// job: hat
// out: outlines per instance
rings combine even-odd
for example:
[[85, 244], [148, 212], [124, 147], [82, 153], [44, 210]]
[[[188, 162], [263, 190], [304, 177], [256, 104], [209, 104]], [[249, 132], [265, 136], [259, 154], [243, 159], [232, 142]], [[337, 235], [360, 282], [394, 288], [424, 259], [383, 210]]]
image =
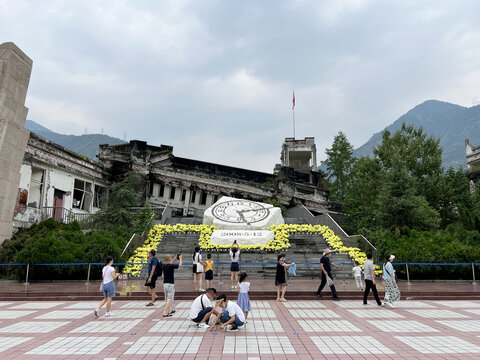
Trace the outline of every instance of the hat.
[[326, 248], [325, 250], [324, 248], [323, 254], [325, 255], [329, 253], [333, 253], [331, 252], [333, 251], [328, 248]]
[[390, 255], [389, 260], [390, 261], [394, 260], [395, 259], [395, 255]]

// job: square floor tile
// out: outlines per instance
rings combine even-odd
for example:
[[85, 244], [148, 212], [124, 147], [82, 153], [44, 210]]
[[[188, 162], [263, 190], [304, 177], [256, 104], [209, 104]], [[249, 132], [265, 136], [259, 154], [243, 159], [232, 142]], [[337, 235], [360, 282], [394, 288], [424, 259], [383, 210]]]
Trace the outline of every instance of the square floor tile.
[[480, 320], [438, 320], [435, 322], [437, 322], [452, 328], [458, 331], [469, 332], [480, 332]]
[[249, 320], [251, 318], [259, 319], [270, 318], [276, 319], [277, 318], [277, 314], [271, 309], [251, 309], [253, 310], [249, 312], [248, 316]]
[[[112, 313], [114, 318], [131, 319], [143, 319], [148, 317], [154, 314], [156, 310], [138, 310], [134, 309], [128, 310], [116, 310], [112, 309]], [[105, 318], [105, 315], [103, 315], [102, 318]]]
[[[92, 301], [83, 301], [85, 302], [80, 302], [71, 304], [63, 308], [66, 309], [89, 309], [93, 311], [93, 309], [97, 308], [100, 303], [100, 301], [90, 302]], [[112, 306], [114, 304], [115, 308], [118, 304], [118, 302], [112, 302]]]
[[252, 309], [269, 309], [271, 308], [271, 304], [266, 300], [254, 300], [250, 302], [251, 304]]
[[422, 310], [418, 309], [420, 310], [405, 310], [415, 315], [426, 318], [437, 318], [441, 319], [448, 318], [464, 318], [468, 317], [464, 315], [450, 310]]
[[82, 318], [88, 316], [93, 316], [93, 312], [88, 310], [55, 310], [50, 312], [49, 312], [36, 317], [34, 318], [37, 319], [77, 319]]
[[223, 355], [234, 354], [260, 354], [264, 355], [271, 354], [296, 354], [296, 352], [288, 337], [284, 336], [251, 336], [239, 337], [229, 336], [224, 338], [223, 351]]
[[34, 339], [31, 337], [0, 337], [0, 352], [4, 351], [23, 343], [32, 339]]
[[26, 354], [39, 355], [90, 355], [99, 354], [104, 349], [118, 339], [118, 337], [96, 337], [58, 337], [26, 353]]
[[70, 322], [66, 321], [60, 322], [30, 322], [26, 321], [24, 322], [20, 322], [4, 327], [0, 328], [0, 333], [47, 333], [51, 331], [55, 330], [70, 323]]
[[58, 306], [63, 304], [63, 302], [46, 302], [41, 301], [37, 302], [30, 302], [11, 307], [9, 308], [12, 309], [46, 309]]
[[319, 308], [326, 308], [326, 306], [320, 302], [318, 301], [306, 301], [292, 300], [282, 304], [288, 308], [298, 309], [299, 308], [314, 308], [312, 309]]
[[333, 332], [361, 332], [361, 330], [350, 322], [346, 320], [299, 320], [298, 323], [303, 329], [306, 332], [328, 332], [326, 333]]
[[381, 330], [385, 332], [393, 332], [397, 333], [400, 332], [406, 332], [408, 333], [413, 332], [417, 333], [418, 332], [422, 333], [431, 332], [438, 332], [440, 331], [430, 326], [424, 324], [418, 321], [402, 320], [368, 320], [368, 324], [369, 323], [375, 326]]
[[449, 353], [453, 354], [458, 353], [480, 353], [480, 347], [454, 336], [395, 336], [395, 338], [423, 354], [438, 354]]
[[342, 308], [354, 308], [363, 309], [376, 307], [378, 306], [374, 301], [373, 299], [370, 299], [370, 303], [367, 304], [369, 305], [363, 305], [363, 301], [359, 300], [355, 301], [345, 300], [334, 302], [335, 305]]
[[36, 312], [35, 310], [31, 311], [26, 311], [18, 310], [20, 311], [14, 310], [0, 310], [0, 319], [14, 319], [31, 314]]
[[127, 320], [91, 321], [69, 332], [72, 333], [113, 333], [130, 332], [133, 327], [137, 325], [143, 320], [138, 319], [136, 320]]
[[166, 303], [163, 301], [158, 300], [155, 302], [153, 307], [149, 307], [145, 306], [149, 303], [148, 299], [147, 301], [141, 301], [143, 302], [138, 301], [132, 302], [124, 302], [120, 303], [120, 308], [123, 309], [157, 309], [161, 307]]
[[435, 303], [445, 306], [454, 308], [458, 309], [473, 308], [480, 308], [480, 301], [457, 301], [454, 300], [450, 301], [436, 301]]
[[209, 329], [203, 328], [198, 328], [196, 323], [190, 320], [186, 319], [185, 320], [165, 321], [164, 320], [154, 321], [155, 323], [148, 332], [174, 333], [197, 332], [202, 333]]
[[146, 336], [141, 338], [128, 348], [124, 354], [196, 354], [204, 337], [201, 336]]
[[324, 318], [328, 319], [329, 318], [340, 318], [340, 316], [332, 310], [307, 309], [288, 309], [288, 310], [293, 317], [298, 320], [298, 319], [319, 318]]
[[424, 302], [418, 301], [410, 301], [406, 300], [408, 301], [401, 301], [395, 302], [394, 306], [397, 308], [405, 309], [412, 308], [426, 308], [433, 309], [437, 308], [435, 306]]
[[310, 338], [320, 351], [323, 354], [394, 354], [394, 352], [374, 338], [370, 336], [350, 336], [347, 335], [343, 336], [310, 336]]
[[190, 309], [192, 305], [193, 301], [181, 301], [179, 302], [174, 304], [173, 307], [173, 308], [178, 309]]
[[368, 319], [377, 318], [404, 318], [404, 316], [397, 312], [390, 310], [386, 310], [379, 308], [381, 309], [363, 310], [348, 310], [348, 313], [349, 312], [356, 316], [360, 318], [370, 318]]

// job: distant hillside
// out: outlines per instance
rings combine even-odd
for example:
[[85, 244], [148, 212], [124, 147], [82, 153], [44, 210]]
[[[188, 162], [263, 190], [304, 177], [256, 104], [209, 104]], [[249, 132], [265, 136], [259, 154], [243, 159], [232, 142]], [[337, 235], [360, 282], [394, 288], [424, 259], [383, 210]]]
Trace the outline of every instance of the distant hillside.
[[443, 149], [443, 163], [446, 168], [451, 166], [456, 167], [464, 167], [466, 159], [465, 150], [465, 139], [469, 138], [474, 145], [480, 145], [480, 105], [475, 106], [468, 108], [453, 104], [434, 100], [430, 100], [416, 106], [380, 132], [374, 134], [369, 141], [354, 151], [354, 157], [371, 156], [373, 153], [373, 147], [381, 143], [382, 135], [383, 131], [388, 130], [392, 133], [400, 129], [403, 122], [414, 125], [416, 127], [423, 127], [424, 133], [440, 138], [440, 145]]
[[31, 120], [26, 120], [25, 127], [28, 130], [37, 134], [62, 146], [79, 154], [84, 155], [93, 160], [97, 160], [96, 156], [98, 152], [99, 145], [102, 144], [116, 145], [124, 143], [123, 140], [106, 135], [98, 134], [76, 135], [68, 135], [56, 133]]

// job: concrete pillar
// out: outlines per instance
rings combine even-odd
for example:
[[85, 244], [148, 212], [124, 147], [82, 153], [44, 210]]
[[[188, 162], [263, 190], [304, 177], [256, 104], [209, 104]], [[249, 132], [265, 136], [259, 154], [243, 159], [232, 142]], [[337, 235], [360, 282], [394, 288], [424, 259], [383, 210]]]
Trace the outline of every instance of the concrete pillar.
[[187, 216], [188, 214], [189, 206], [190, 202], [191, 192], [188, 188], [186, 191], [185, 201], [183, 207], [183, 216]]
[[312, 147], [312, 160], [313, 164], [312, 165], [312, 169], [313, 171], [317, 171], [317, 156], [316, 147], [314, 144]]
[[29, 132], [24, 127], [28, 109], [24, 106], [32, 68], [33, 61], [12, 42], [0, 44], [0, 170], [0, 243], [11, 237], [14, 211], [17, 200], [20, 177], [20, 170], [29, 136]]

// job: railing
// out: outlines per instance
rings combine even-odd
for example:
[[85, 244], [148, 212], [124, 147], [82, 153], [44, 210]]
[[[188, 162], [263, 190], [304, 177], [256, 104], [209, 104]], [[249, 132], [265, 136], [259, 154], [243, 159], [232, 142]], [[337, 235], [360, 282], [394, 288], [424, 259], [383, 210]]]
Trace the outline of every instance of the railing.
[[[479, 285], [476, 281], [476, 267], [480, 266], [480, 262], [462, 263], [413, 263], [415, 262], [408, 263], [393, 263], [394, 266], [404, 266], [407, 279], [407, 285], [412, 285], [409, 269], [409, 266], [458, 266], [464, 267], [466, 266], [471, 267], [471, 271], [472, 275], [470, 280], [472, 285]], [[13, 267], [18, 266], [26, 267], [25, 278], [24, 284], [28, 285], [30, 269], [31, 266], [88, 266], [87, 275], [87, 284], [89, 284], [91, 267], [92, 265], [97, 266], [103, 266], [105, 263], [35, 263], [31, 264], [25, 263], [5, 263], [0, 265], [0, 267], [7, 267], [9, 266]], [[277, 264], [276, 262], [266, 263], [258, 262], [260, 263], [240, 263], [240, 266], [244, 267], [273, 266]], [[321, 264], [317, 262], [306, 262], [304, 263], [296, 263], [298, 271], [304, 267]], [[223, 265], [230, 266], [231, 262], [215, 262], [217, 273], [218, 273]], [[137, 263], [115, 263], [114, 266], [133, 265], [145, 265], [149, 263], [145, 262], [139, 262]], [[345, 276], [345, 269], [344, 265], [350, 266], [354, 264], [348, 262], [338, 262], [337, 264], [342, 266], [341, 273]], [[192, 263], [183, 263], [184, 266], [192, 265]], [[376, 264], [381, 266], [383, 264]], [[320, 276], [320, 270], [318, 270], [319, 274]]]
[[75, 214], [70, 210], [63, 207], [55, 206], [51, 206], [53, 207], [43, 207], [41, 210], [41, 221], [51, 218], [63, 224], [67, 224], [75, 220]]
[[126, 245], [123, 251], [122, 250], [121, 256], [123, 256], [126, 251], [131, 248], [135, 249], [141, 246], [142, 246], [148, 235], [148, 231], [146, 229], [141, 235], [135, 234], [132, 235], [132, 236]]

